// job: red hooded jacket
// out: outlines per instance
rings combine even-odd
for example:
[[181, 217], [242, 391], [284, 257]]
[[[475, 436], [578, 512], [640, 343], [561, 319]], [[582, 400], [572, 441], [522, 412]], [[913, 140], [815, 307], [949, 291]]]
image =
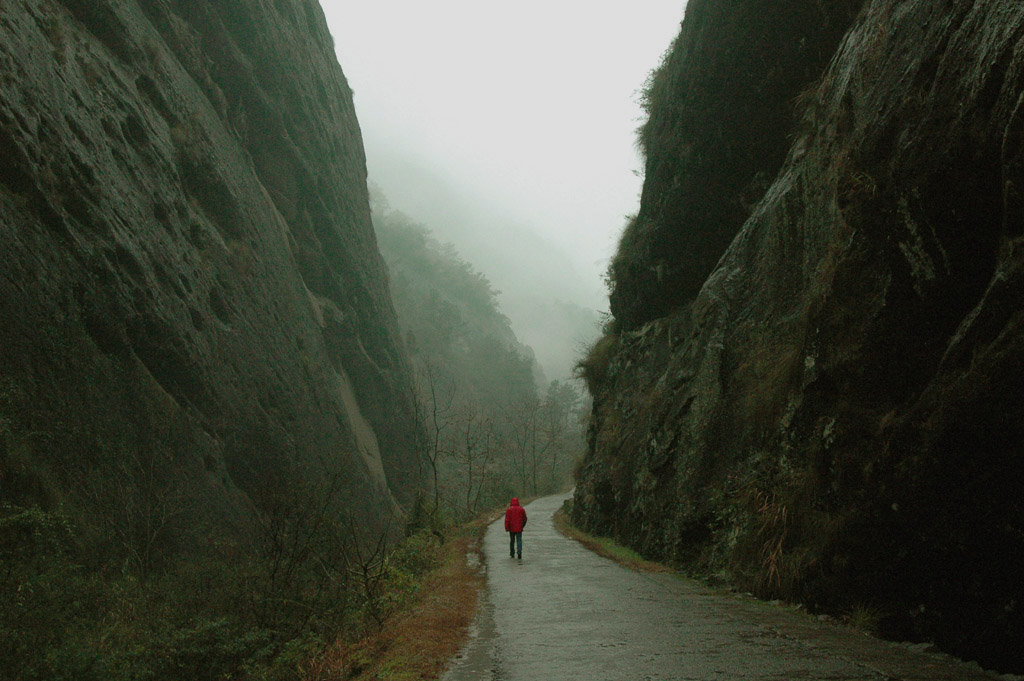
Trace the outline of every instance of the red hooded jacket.
[[511, 503], [506, 511], [505, 518], [505, 528], [506, 532], [522, 532], [527, 520], [527, 515], [525, 509], [519, 505], [519, 498], [512, 498]]

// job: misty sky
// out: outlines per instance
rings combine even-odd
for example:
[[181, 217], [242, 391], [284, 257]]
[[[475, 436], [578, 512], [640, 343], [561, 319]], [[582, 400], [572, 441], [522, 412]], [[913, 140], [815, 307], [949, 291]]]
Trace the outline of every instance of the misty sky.
[[[367, 151], [370, 180], [381, 187], [391, 203], [453, 242], [472, 263], [489, 275], [487, 262], [477, 262], [472, 246], [459, 243], [441, 226], [447, 208], [471, 216], [476, 230], [494, 226], [496, 244], [521, 227], [541, 235], [572, 264], [537, 279], [567, 300], [593, 308], [607, 307], [601, 278], [627, 216], [637, 209], [642, 167], [635, 150], [635, 130], [641, 118], [635, 95], [677, 33], [685, 0], [596, 3], [580, 0], [520, 0], [515, 3], [475, 0], [321, 0], [342, 66], [351, 85]], [[509, 287], [498, 273], [496, 284]], [[415, 180], [430, 175], [431, 183]]]

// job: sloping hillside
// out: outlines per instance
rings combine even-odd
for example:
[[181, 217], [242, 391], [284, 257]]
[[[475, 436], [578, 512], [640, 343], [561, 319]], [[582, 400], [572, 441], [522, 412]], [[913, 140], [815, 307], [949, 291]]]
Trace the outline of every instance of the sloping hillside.
[[436, 490], [431, 503], [441, 505], [448, 517], [471, 520], [485, 509], [503, 506], [513, 496], [534, 496], [566, 488], [571, 470], [583, 447], [579, 390], [570, 381], [545, 381], [530, 347], [521, 343], [498, 302], [498, 296], [487, 277], [459, 255], [452, 244], [439, 244], [431, 230], [399, 212], [387, 210], [383, 197], [375, 197], [373, 218], [382, 252], [389, 269], [396, 311], [417, 376], [419, 403], [428, 436], [422, 447]]
[[395, 307], [405, 331], [407, 345], [414, 358], [449, 375], [463, 393], [462, 399], [470, 402], [482, 400], [491, 404], [508, 404], [535, 396], [537, 384], [545, 384], [540, 368], [535, 362], [532, 349], [520, 342], [497, 303], [497, 293], [486, 276], [460, 257], [452, 244], [441, 245], [427, 228], [417, 224], [399, 212], [380, 210], [373, 215], [383, 257], [389, 266]]
[[[1024, 9], [1006, 0], [867, 2], [839, 44], [826, 50], [837, 24], [815, 19], [816, 2], [786, 4], [785, 22], [760, 43], [730, 24], [732, 3], [691, 1], [679, 40], [651, 86], [651, 118], [643, 133], [649, 166], [639, 224], [626, 233], [613, 272], [615, 324], [583, 364], [595, 399], [590, 448], [576, 491], [575, 520], [586, 528], [613, 534], [645, 552], [715, 575], [765, 596], [798, 600], [833, 613], [870, 612], [886, 636], [937, 641], [948, 650], [1006, 669], [1024, 670], [1019, 642], [1024, 635], [1020, 562], [1024, 549], [1021, 365], [1021, 208]], [[801, 73], [819, 72], [809, 87], [781, 92], [797, 112], [792, 123], [765, 126], [759, 87], [794, 65], [770, 57], [795, 45], [819, 46], [796, 61]], [[659, 128], [725, 107], [720, 91], [689, 86], [708, 73], [743, 89], [751, 108], [721, 118], [721, 131], [683, 128], [680, 145], [666, 152]], [[726, 187], [691, 169], [693, 152], [718, 169], [735, 167], [735, 144], [756, 128], [768, 144], [789, 148], [778, 169], [766, 152]], [[727, 228], [742, 221], [704, 217], [738, 210], [735, 197], [761, 171], [771, 171], [763, 187], [745, 200], [751, 211], [734, 240]], [[753, 79], [732, 56], [753, 46], [767, 45], [763, 77]], [[771, 22], [783, 14], [757, 2]], [[673, 163], [685, 171], [667, 175], [660, 168]]]

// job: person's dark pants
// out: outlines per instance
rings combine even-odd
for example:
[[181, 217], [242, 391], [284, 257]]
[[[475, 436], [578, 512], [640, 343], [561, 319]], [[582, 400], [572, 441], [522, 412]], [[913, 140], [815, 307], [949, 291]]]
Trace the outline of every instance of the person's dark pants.
[[521, 559], [522, 551], [522, 532], [510, 532], [510, 557], [518, 555]]

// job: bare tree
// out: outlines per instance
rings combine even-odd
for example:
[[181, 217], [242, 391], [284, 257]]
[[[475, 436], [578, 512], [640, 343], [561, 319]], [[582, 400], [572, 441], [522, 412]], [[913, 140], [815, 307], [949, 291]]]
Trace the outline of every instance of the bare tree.
[[462, 478], [460, 486], [466, 515], [470, 518], [476, 511], [490, 472], [490, 466], [495, 454], [493, 426], [491, 418], [476, 405], [463, 405], [455, 414], [457, 434], [451, 448], [452, 455], [461, 470]]
[[344, 559], [360, 539], [342, 523], [342, 473], [339, 466], [329, 466], [321, 460], [324, 473], [322, 483], [313, 489], [285, 484], [262, 502], [262, 508], [256, 520], [256, 535], [259, 560], [253, 588], [249, 590], [250, 606], [255, 620], [263, 626], [278, 628], [285, 626], [304, 627], [315, 617], [323, 619], [330, 611], [336, 615], [332, 620], [339, 621], [346, 605], [344, 594], [348, 586]]
[[551, 443], [542, 439], [540, 433], [541, 402], [535, 398], [513, 402], [506, 413], [506, 421], [509, 427], [514, 449], [511, 457], [522, 488], [535, 495], [539, 489], [539, 474], [541, 463]]
[[434, 494], [433, 512], [436, 513], [440, 505], [440, 492], [439, 465], [445, 453], [444, 435], [451, 425], [452, 408], [456, 391], [453, 381], [443, 379], [437, 365], [427, 362], [418, 373], [420, 385], [420, 400], [426, 400], [418, 409], [424, 417], [424, 422], [428, 430], [427, 440], [424, 444], [422, 454], [427, 460], [431, 468]]
[[133, 449], [102, 467], [96, 467], [83, 472], [80, 493], [86, 505], [105, 526], [108, 536], [114, 538], [141, 580], [146, 579], [155, 565], [161, 545], [168, 536], [174, 521], [184, 513], [186, 500], [182, 480], [160, 467], [156, 452], [142, 452]]
[[551, 381], [541, 409], [541, 436], [549, 443], [546, 449], [549, 454], [550, 463], [548, 483], [553, 491], [559, 484], [558, 467], [561, 455], [567, 452], [575, 440], [582, 444], [582, 432], [572, 430], [574, 424], [577, 420], [580, 395], [569, 381]]
[[[390, 613], [384, 607], [382, 601], [385, 583], [389, 574], [391, 553], [388, 540], [392, 518], [390, 515], [388, 521], [372, 543], [356, 539], [345, 554], [345, 560], [349, 574], [354, 577], [362, 593], [367, 611], [378, 627], [382, 628]], [[353, 537], [358, 537], [357, 528], [350, 520], [349, 534]]]

